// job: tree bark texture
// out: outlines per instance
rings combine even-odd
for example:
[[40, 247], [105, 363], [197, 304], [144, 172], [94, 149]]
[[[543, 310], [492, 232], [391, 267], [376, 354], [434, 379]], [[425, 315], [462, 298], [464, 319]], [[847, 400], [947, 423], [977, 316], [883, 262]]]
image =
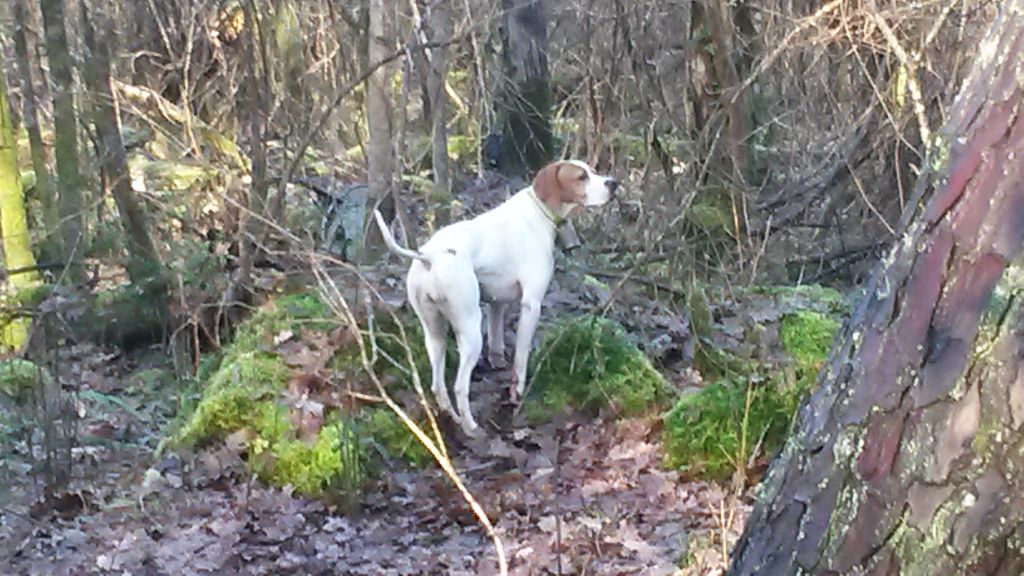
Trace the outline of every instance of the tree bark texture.
[[[111, 70], [111, 45], [114, 41], [113, 28], [106, 17], [97, 10], [95, 18], [90, 18], [85, 2], [81, 6], [81, 18], [83, 38], [91, 56], [84, 67], [86, 84], [94, 99], [92, 106], [94, 121], [98, 135], [98, 150], [101, 163], [111, 182], [111, 189], [128, 243], [129, 261], [127, 269], [132, 282], [138, 286], [146, 286], [162, 277], [159, 253], [150, 233], [149, 219], [132, 186], [123, 139], [118, 103]], [[103, 40], [97, 40], [93, 20], [99, 24], [99, 30]]]
[[14, 6], [15, 20], [15, 45], [16, 63], [21, 80], [23, 117], [29, 140], [32, 165], [36, 178], [36, 188], [43, 212], [41, 220], [45, 228], [46, 235], [41, 247], [44, 261], [55, 261], [60, 256], [60, 221], [53, 178], [50, 169], [50, 152], [43, 142], [39, 122], [38, 104], [39, 100], [32, 72], [32, 60], [29, 48], [29, 29], [31, 18], [31, 6], [28, 0], [17, 0]]
[[[377, 69], [370, 77], [367, 83], [367, 119], [369, 135], [368, 152], [368, 184], [371, 198], [378, 203], [392, 188], [394, 164], [392, 136], [393, 132], [392, 119], [393, 113], [389, 87], [391, 76], [390, 66], [384, 66]], [[369, 40], [367, 65], [371, 66], [383, 60], [389, 53], [389, 43], [386, 37], [385, 26], [386, 3], [382, 0], [369, 0]]]
[[916, 213], [907, 213], [901, 238], [876, 272], [860, 305], [839, 337], [819, 387], [801, 408], [794, 433], [763, 481], [757, 506], [734, 553], [730, 574], [1019, 574], [1024, 572], [1024, 349], [1023, 260], [1024, 223], [1024, 0], [1007, 0], [980, 48], [975, 66], [952, 107], [933, 160], [918, 185]]
[[505, 74], [502, 104], [504, 121], [501, 166], [511, 173], [521, 173], [525, 170], [536, 171], [553, 158], [554, 151], [550, 117], [552, 99], [547, 54], [547, 28], [548, 12], [545, 0], [502, 0], [502, 7], [504, 12], [503, 33], [503, 46]]
[[64, 252], [63, 256], [69, 264], [68, 268], [69, 280], [76, 282], [85, 278], [80, 264], [85, 246], [83, 210], [84, 206], [79, 168], [79, 155], [77, 133], [77, 117], [74, 105], [72, 66], [72, 60], [65, 27], [64, 0], [40, 0], [45, 30], [46, 51], [54, 84], [54, 127], [55, 153], [59, 190], [58, 201]]
[[[248, 44], [249, 52], [245, 57], [247, 80], [244, 92], [244, 101], [249, 111], [247, 126], [249, 133], [252, 184], [245, 200], [246, 210], [240, 215], [239, 237], [238, 241], [240, 253], [238, 275], [238, 282], [244, 289], [248, 287], [254, 262], [265, 238], [263, 220], [269, 216], [267, 208], [269, 189], [267, 174], [267, 153], [265, 136], [268, 113], [269, 83], [267, 78], [268, 70], [262, 69], [261, 63], [267, 62], [261, 56], [265, 51], [263, 31], [259, 24], [261, 20], [256, 4], [247, 4], [245, 8], [247, 19], [250, 23], [243, 36]], [[277, 196], [283, 199], [283, 194]]]
[[741, 96], [735, 103], [730, 103], [734, 89], [740, 85], [739, 74], [735, 61], [736, 55], [732, 10], [728, 0], [707, 0], [705, 13], [710, 36], [715, 52], [713, 60], [722, 100], [725, 104], [728, 121], [727, 135], [734, 172], [744, 182], [748, 176], [748, 165], [746, 139], [750, 131], [750, 114], [746, 95]]
[[[434, 177], [433, 199], [441, 204], [438, 216], [441, 225], [446, 224], [449, 218], [450, 210], [449, 205], [452, 198], [449, 172], [448, 151], [448, 142], [446, 129], [447, 117], [447, 96], [445, 90], [449, 50], [447, 46], [439, 46], [430, 50], [429, 57], [428, 88], [432, 138], [432, 165]], [[427, 19], [431, 41], [440, 42], [449, 40], [452, 34], [452, 23], [451, 10], [446, 0], [440, 0], [433, 3], [427, 7]]]

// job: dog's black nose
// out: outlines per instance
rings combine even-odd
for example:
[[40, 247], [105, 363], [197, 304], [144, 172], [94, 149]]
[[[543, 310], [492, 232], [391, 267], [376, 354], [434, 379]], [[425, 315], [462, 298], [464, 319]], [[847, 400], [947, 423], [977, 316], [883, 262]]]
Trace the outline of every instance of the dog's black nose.
[[615, 194], [619, 186], [619, 184], [616, 180], [612, 179], [608, 179], [606, 182], [606, 186], [607, 186], [611, 195]]

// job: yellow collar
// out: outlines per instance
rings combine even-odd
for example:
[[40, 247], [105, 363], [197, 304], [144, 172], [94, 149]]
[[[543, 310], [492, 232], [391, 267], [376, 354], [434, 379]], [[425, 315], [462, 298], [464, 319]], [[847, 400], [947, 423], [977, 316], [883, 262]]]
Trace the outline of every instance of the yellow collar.
[[566, 220], [559, 216], [553, 211], [543, 202], [539, 198], [536, 194], [535, 190], [531, 187], [528, 191], [528, 195], [534, 202], [542, 213], [558, 228]]

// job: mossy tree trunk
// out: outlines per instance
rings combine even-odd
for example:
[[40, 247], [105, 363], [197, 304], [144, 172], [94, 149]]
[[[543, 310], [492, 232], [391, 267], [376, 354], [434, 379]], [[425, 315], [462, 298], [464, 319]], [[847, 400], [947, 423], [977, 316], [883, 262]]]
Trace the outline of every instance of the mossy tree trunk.
[[507, 172], [520, 174], [526, 171], [536, 171], [553, 158], [554, 153], [550, 114], [552, 100], [547, 53], [547, 2], [543, 0], [501, 0], [504, 16], [502, 30], [506, 90], [502, 97], [503, 129], [501, 165]]
[[[155, 294], [164, 292], [162, 268], [158, 251], [151, 234], [149, 219], [132, 186], [122, 134], [117, 94], [114, 88], [111, 67], [111, 46], [114, 42], [114, 32], [109, 20], [101, 11], [96, 10], [94, 17], [90, 18], [88, 7], [84, 1], [81, 5], [81, 20], [83, 36], [90, 55], [84, 67], [86, 85], [93, 98], [92, 107], [100, 160], [111, 183], [111, 192], [117, 205], [122, 225], [128, 241], [129, 259], [127, 269], [132, 283]], [[101, 39], [97, 38], [94, 20], [98, 26]]]
[[58, 201], [64, 257], [68, 263], [68, 280], [76, 282], [85, 279], [81, 262], [85, 247], [84, 224], [84, 205], [79, 167], [77, 117], [74, 105], [72, 66], [72, 60], [65, 27], [64, 0], [39, 0], [45, 28], [45, 41], [47, 56], [54, 85], [54, 126], [55, 152], [59, 191]]
[[[18, 270], [22, 272], [9, 275], [9, 285], [14, 296], [19, 292], [33, 287], [38, 283], [27, 222], [21, 179], [17, 161], [16, 138], [9, 106], [4, 64], [0, 55], [0, 231], [3, 237], [3, 250], [7, 270]], [[14, 318], [6, 317], [2, 319], [2, 332], [0, 338], [4, 348], [18, 350], [26, 343], [30, 321], [27, 317]], [[9, 316], [6, 310], [3, 316]]]
[[869, 283], [867, 295], [840, 336], [818, 388], [800, 410], [796, 431], [768, 472], [758, 502], [734, 554], [730, 574], [1019, 574], [1024, 572], [1024, 308], [1021, 301], [1024, 272], [1024, 77], [1024, 0], [1007, 0], [982, 46], [974, 68], [953, 105], [930, 168], [917, 185], [921, 200], [906, 217], [900, 240]]
[[23, 113], [23, 119], [29, 138], [32, 165], [36, 178], [35, 188], [42, 207], [42, 220], [46, 234], [40, 250], [44, 262], [56, 261], [61, 252], [60, 240], [60, 217], [57, 204], [55, 188], [49, 162], [50, 156], [49, 150], [43, 143], [39, 121], [38, 106], [39, 101], [32, 72], [32, 61], [28, 29], [31, 21], [32, 8], [28, 0], [17, 0], [14, 6], [15, 22], [15, 45], [16, 63], [21, 80]]

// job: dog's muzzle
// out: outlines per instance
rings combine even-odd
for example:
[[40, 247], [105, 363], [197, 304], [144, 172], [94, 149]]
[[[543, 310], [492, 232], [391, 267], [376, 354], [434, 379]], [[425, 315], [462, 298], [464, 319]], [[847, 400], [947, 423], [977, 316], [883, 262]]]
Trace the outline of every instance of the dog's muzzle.
[[610, 198], [615, 199], [616, 192], [619, 187], [619, 183], [613, 179], [608, 179], [605, 184], [608, 189]]

